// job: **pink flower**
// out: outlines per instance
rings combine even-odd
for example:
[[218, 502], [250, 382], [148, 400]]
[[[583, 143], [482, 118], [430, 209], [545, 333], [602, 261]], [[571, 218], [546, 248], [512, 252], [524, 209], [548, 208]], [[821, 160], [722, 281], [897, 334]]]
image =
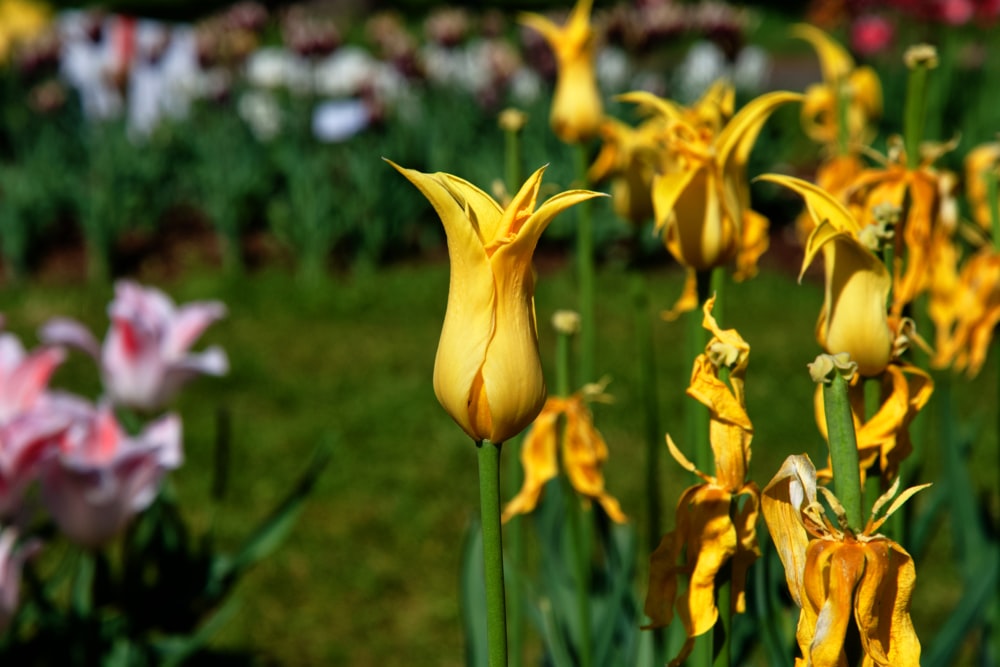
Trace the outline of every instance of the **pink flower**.
[[33, 539], [21, 544], [17, 544], [19, 535], [15, 527], [0, 527], [0, 633], [4, 630], [18, 609], [19, 601], [21, 573], [24, 562], [36, 553], [42, 544], [38, 541]]
[[51, 401], [47, 393], [48, 382], [53, 372], [64, 357], [63, 351], [56, 348], [41, 348], [28, 354], [18, 338], [12, 334], [2, 333], [0, 337], [0, 517], [9, 517], [16, 511], [26, 488], [35, 479], [38, 463], [53, 443], [54, 439], [67, 425], [66, 420], [47, 409]]
[[162, 291], [129, 281], [119, 281], [115, 286], [115, 297], [109, 306], [111, 326], [101, 347], [83, 324], [64, 318], [54, 318], [42, 328], [41, 338], [48, 342], [75, 346], [91, 354], [100, 364], [105, 391], [109, 400], [116, 404], [142, 410], [157, 410], [169, 402], [184, 384], [201, 374], [222, 375], [228, 372], [228, 360], [223, 350], [213, 346], [200, 353], [189, 353], [189, 349], [209, 325], [225, 315], [225, 306], [217, 301], [194, 302], [179, 307]]
[[940, 0], [937, 4], [937, 13], [940, 20], [950, 25], [963, 25], [967, 23], [972, 19], [976, 9], [974, 3], [970, 0]]
[[60, 529], [70, 540], [86, 547], [99, 547], [118, 535], [133, 516], [148, 507], [154, 500], [165, 472], [178, 468], [182, 464], [181, 425], [178, 415], [166, 415], [148, 426], [137, 436], [129, 438], [118, 424], [110, 405], [104, 404], [95, 409], [81, 401], [73, 406], [73, 421], [60, 440], [58, 451], [44, 461], [41, 470], [42, 498]]
[[869, 56], [885, 50], [892, 42], [894, 35], [894, 27], [885, 17], [874, 15], [865, 15], [857, 18], [851, 26], [851, 42], [853, 50], [860, 55]]

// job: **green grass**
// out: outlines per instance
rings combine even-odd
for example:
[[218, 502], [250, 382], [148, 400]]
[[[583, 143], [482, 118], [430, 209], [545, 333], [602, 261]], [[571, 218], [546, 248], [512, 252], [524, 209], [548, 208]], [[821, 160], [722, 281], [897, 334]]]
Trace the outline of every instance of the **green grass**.
[[[232, 280], [211, 271], [192, 271], [182, 280], [161, 285], [179, 301], [217, 297], [230, 305], [228, 318], [208, 331], [204, 343], [221, 343], [231, 356], [232, 372], [224, 379], [201, 378], [182, 395], [178, 408], [184, 416], [187, 461], [174, 478], [187, 514], [199, 531], [213, 527], [220, 545], [232, 549], [293, 482], [320, 440], [333, 441], [333, 458], [293, 533], [277, 554], [250, 573], [237, 590], [243, 606], [214, 642], [221, 647], [252, 648], [264, 660], [289, 665], [459, 665], [464, 663], [458, 596], [460, 546], [465, 528], [478, 511], [475, 447], [437, 404], [431, 385], [433, 359], [449, 286], [447, 263], [422, 261], [331, 280], [309, 289], [285, 273], [269, 270]], [[737, 328], [752, 347], [747, 383], [748, 411], [754, 423], [752, 477], [763, 487], [787, 454], [806, 452], [821, 464], [823, 447], [812, 418], [813, 387], [804, 366], [818, 353], [812, 330], [822, 298], [821, 284], [810, 280], [799, 286], [787, 274], [768, 269], [751, 282], [730, 285], [721, 326]], [[599, 372], [611, 374], [615, 405], [595, 407], [598, 422], [611, 448], [606, 484], [643, 535], [644, 449], [638, 405], [628, 273], [609, 265], [598, 276]], [[0, 306], [9, 326], [33, 346], [35, 328], [56, 313], [82, 318], [103, 335], [110, 289], [65, 284], [32, 286], [0, 292]], [[682, 358], [684, 324], [655, 321], [661, 426], [688, 452], [682, 413], [691, 360]], [[957, 595], [944, 529], [920, 575], [913, 613], [919, 630], [928, 638]], [[572, 263], [544, 262], [536, 293], [541, 348], [550, 372], [554, 341], [548, 322], [554, 310], [575, 307]], [[224, 406], [233, 420], [229, 494], [219, 508], [210, 501], [215, 415]], [[960, 413], [991, 426], [995, 418], [997, 380], [992, 362], [974, 383], [955, 383]], [[985, 427], [971, 462], [976, 483], [995, 516], [999, 505], [996, 433]], [[683, 276], [673, 265], [650, 269], [647, 277], [655, 310], [667, 309], [679, 293]], [[52, 383], [93, 394], [98, 390], [88, 360], [75, 354]], [[680, 493], [693, 480], [664, 453], [661, 498], [668, 518]], [[640, 562], [636, 589], [644, 594], [646, 563]]]

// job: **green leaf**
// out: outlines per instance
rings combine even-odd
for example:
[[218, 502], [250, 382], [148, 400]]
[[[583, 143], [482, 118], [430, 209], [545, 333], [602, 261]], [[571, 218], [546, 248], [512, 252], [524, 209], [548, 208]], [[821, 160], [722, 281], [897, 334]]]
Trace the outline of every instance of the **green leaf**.
[[245, 571], [275, 551], [288, 535], [304, 506], [306, 500], [312, 491], [320, 475], [332, 456], [330, 441], [324, 441], [317, 448], [308, 467], [285, 498], [243, 544], [240, 550], [233, 557], [218, 556], [213, 563], [206, 589], [209, 595], [221, 596]]
[[981, 553], [979, 563], [982, 567], [975, 583], [967, 587], [955, 610], [941, 628], [931, 643], [929, 649], [922, 658], [921, 662], [924, 667], [947, 667], [953, 664], [960, 648], [971, 631], [985, 622], [989, 605], [994, 601], [1000, 570], [1000, 548], [994, 547]]
[[460, 581], [461, 609], [462, 622], [466, 644], [466, 665], [473, 667], [485, 667], [488, 663], [488, 656], [486, 605], [486, 596], [484, 580], [482, 529], [478, 520], [473, 519], [466, 533], [462, 549]]

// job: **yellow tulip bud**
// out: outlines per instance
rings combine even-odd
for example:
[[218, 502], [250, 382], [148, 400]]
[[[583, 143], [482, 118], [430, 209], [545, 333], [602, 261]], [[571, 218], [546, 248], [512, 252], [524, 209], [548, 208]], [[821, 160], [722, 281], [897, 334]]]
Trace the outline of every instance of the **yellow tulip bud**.
[[464, 180], [446, 173], [426, 174], [390, 163], [425, 195], [440, 216], [447, 236], [451, 270], [448, 303], [434, 367], [434, 389], [439, 402], [464, 431], [476, 441], [488, 440], [498, 444], [518, 434], [537, 416], [547, 397], [539, 356], [534, 305], [534, 280], [531, 267], [532, 255], [542, 232], [560, 211], [601, 193], [582, 190], [567, 191], [551, 198], [534, 210], [544, 167], [534, 173], [505, 208], [479, 188]]

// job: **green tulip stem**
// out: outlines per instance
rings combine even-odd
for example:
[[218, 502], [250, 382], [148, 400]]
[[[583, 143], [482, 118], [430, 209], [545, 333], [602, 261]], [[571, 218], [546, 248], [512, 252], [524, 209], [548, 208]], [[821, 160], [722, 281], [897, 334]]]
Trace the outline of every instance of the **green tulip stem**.
[[[578, 620], [580, 626], [579, 641], [579, 666], [588, 667], [592, 666], [591, 647], [589, 586], [590, 566], [590, 547], [591, 541], [590, 514], [582, 507], [568, 474], [560, 475], [562, 481], [574, 559]], [[573, 334], [570, 330], [557, 329], [556, 372], [557, 395], [567, 398], [570, 394], [570, 344]], [[560, 438], [565, 438], [565, 420], [561, 418]]]
[[982, 176], [985, 181], [986, 187], [986, 198], [992, 235], [993, 246], [996, 251], [1000, 253], [1000, 193], [998, 193], [998, 173], [996, 169], [991, 169], [983, 172]]
[[478, 460], [480, 488], [481, 515], [487, 614], [487, 635], [489, 667], [507, 667], [507, 641], [506, 610], [500, 512], [500, 453], [502, 443], [493, 443], [487, 439], [478, 444]]
[[831, 461], [836, 496], [844, 508], [849, 528], [858, 533], [863, 526], [862, 491], [856, 435], [848, 395], [848, 381], [839, 373], [835, 373], [831, 381], [823, 385], [823, 395]]
[[927, 89], [929, 66], [924, 63], [916, 63], [910, 70], [907, 82], [904, 110], [903, 129], [904, 142], [907, 158], [907, 168], [912, 170], [919, 167], [920, 159], [920, 143], [924, 138], [927, 109]]
[[[584, 383], [596, 381], [596, 327], [594, 247], [592, 205], [589, 200], [578, 203], [575, 207], [577, 214], [577, 227], [576, 248], [578, 273], [579, 309], [581, 320], [581, 345], [580, 380]], [[584, 188], [588, 186], [588, 159], [586, 145], [579, 144], [577, 154], [577, 164], [579, 187]]]
[[721, 629], [717, 627], [713, 630], [715, 648], [714, 653], [713, 667], [731, 667], [731, 639], [733, 619], [731, 597], [731, 567], [726, 566], [723, 571], [724, 577], [717, 580], [717, 597], [716, 602], [719, 612], [719, 621], [722, 625]]
[[649, 317], [649, 293], [645, 277], [639, 270], [633, 270], [631, 278], [631, 291], [634, 314], [635, 346], [640, 399], [642, 403], [643, 421], [646, 444], [646, 501], [648, 514], [647, 531], [650, 552], [657, 547], [662, 530], [659, 485], [660, 452], [664, 445], [663, 437], [659, 430], [658, 415], [658, 393], [657, 389], [653, 332]]
[[[720, 268], [698, 272], [696, 279], [698, 308], [685, 315], [688, 325], [685, 360], [693, 365], [695, 358], [703, 353], [708, 339], [708, 333], [702, 325], [703, 317], [702, 306], [714, 292], [719, 305], [725, 268]], [[695, 464], [698, 469], [704, 471], [714, 471], [714, 458], [709, 437], [709, 413], [706, 406], [694, 399], [684, 400], [685, 417], [689, 441], [695, 452]], [[713, 633], [706, 633], [696, 639], [689, 664], [701, 667], [711, 667], [713, 663], [714, 644]], [[717, 317], [719, 311], [713, 311]]]
[[844, 156], [849, 154], [850, 146], [850, 140], [848, 122], [848, 112], [850, 101], [848, 98], [849, 86], [846, 81], [839, 81], [837, 87], [836, 103], [837, 105], [837, 150], [839, 155]]
[[517, 192], [523, 182], [522, 167], [522, 156], [520, 131], [507, 129], [504, 133], [505, 135], [505, 163], [506, 185], [508, 193], [512, 196]]

